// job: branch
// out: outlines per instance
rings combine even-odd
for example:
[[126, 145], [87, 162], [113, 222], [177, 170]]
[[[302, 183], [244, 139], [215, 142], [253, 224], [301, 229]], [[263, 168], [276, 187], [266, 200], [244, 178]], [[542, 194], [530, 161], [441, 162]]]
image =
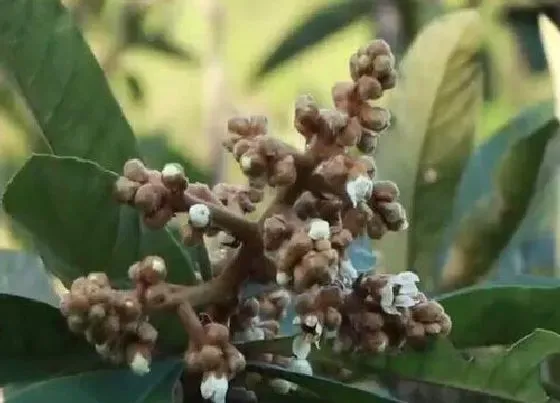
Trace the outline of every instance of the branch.
[[259, 237], [259, 231], [258, 224], [247, 219], [235, 213], [230, 210], [215, 203], [203, 200], [189, 193], [188, 190], [184, 193], [185, 211], [188, 211], [191, 206], [195, 204], [203, 204], [207, 206], [210, 211], [212, 221], [218, 226], [231, 233], [234, 237], [243, 242], [248, 243], [255, 242]]

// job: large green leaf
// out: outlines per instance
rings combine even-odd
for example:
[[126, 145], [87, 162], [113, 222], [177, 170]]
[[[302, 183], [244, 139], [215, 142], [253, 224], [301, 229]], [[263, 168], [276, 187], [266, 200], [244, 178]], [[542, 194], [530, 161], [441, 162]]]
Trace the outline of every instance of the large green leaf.
[[169, 269], [169, 278], [171, 282], [191, 284], [195, 282], [192, 260], [166, 229], [155, 231], [146, 229], [135, 211], [129, 207], [120, 205], [113, 200], [113, 188], [117, 174], [104, 169], [95, 163], [71, 157], [59, 157], [47, 155], [33, 155], [16, 175], [8, 186], [4, 196], [4, 209], [33, 233], [41, 243], [46, 245], [67, 264], [51, 267], [52, 271], [66, 283], [91, 271], [104, 270], [117, 285], [127, 283], [127, 268], [135, 261], [152, 254], [164, 256]]
[[537, 328], [542, 328], [560, 333], [560, 312], [557, 308], [555, 302], [560, 294], [560, 282], [549, 279], [550, 286], [544, 285], [487, 285], [463, 289], [437, 298], [453, 320], [453, 328], [450, 337], [456, 347], [463, 348], [496, 345], [508, 345], [513, 343]]
[[94, 161], [108, 169], [119, 172], [127, 159], [138, 155], [134, 135], [119, 106], [112, 94], [102, 71], [67, 10], [56, 0], [35, 1], [31, 0], [0, 0], [0, 61], [12, 76], [44, 135], [45, 140], [54, 154], [74, 156]]
[[404, 403], [399, 400], [373, 392], [363, 390], [346, 384], [321, 377], [307, 375], [288, 370], [284, 368], [277, 366], [259, 362], [247, 362], [247, 371], [261, 374], [268, 377], [283, 379], [292, 382], [313, 393], [321, 397], [323, 402], [341, 402], [346, 400], [357, 403], [365, 402], [378, 403]]
[[97, 366], [99, 363], [95, 356], [90, 356], [92, 348], [86, 344], [84, 339], [69, 332], [65, 321], [58, 309], [50, 305], [19, 296], [0, 294], [0, 313], [2, 320], [0, 335], [0, 386], [13, 382], [21, 382], [53, 375], [57, 373], [61, 374], [72, 373]]
[[[467, 391], [482, 392], [489, 397], [493, 396], [513, 402], [527, 402], [536, 403], [549, 401], [539, 382], [539, 365], [544, 358], [551, 354], [560, 352], [560, 335], [553, 332], [538, 329], [516, 343], [510, 348], [484, 359], [467, 359], [446, 339], [437, 340], [427, 351], [408, 351], [395, 355], [385, 355], [367, 359], [367, 365], [371, 370], [410, 379], [420, 380], [447, 387], [451, 387]], [[492, 401], [490, 400], [471, 400], [465, 401]], [[428, 400], [438, 403], [438, 400]]]
[[388, 106], [395, 119], [395, 123], [390, 132], [382, 136], [376, 160], [381, 176], [397, 183], [401, 191], [400, 199], [408, 212], [412, 228], [407, 232], [388, 235], [378, 243], [391, 270], [402, 271], [412, 267], [420, 273], [428, 288], [432, 286], [430, 276], [445, 226], [451, 216], [451, 203], [474, 142], [482, 98], [482, 78], [479, 57], [483, 42], [483, 25], [477, 10], [463, 10], [448, 14], [433, 21], [420, 33], [409, 49], [400, 67], [400, 80], [395, 90], [389, 95]]
[[[127, 158], [139, 156], [134, 135], [107, 83], [102, 71], [71, 17], [59, 0], [22, 1], [0, 0], [0, 62], [11, 75], [42, 132], [49, 151], [54, 155], [73, 156], [90, 160], [113, 172], [120, 172]], [[71, 271], [65, 270], [65, 280], [69, 280], [86, 271], [110, 266], [109, 271], [124, 273], [126, 266], [143, 253], [151, 250], [161, 252], [163, 257], [170, 261], [172, 277], [185, 280], [192, 277], [191, 261], [167, 231], [149, 232], [141, 226], [136, 212], [113, 206], [105, 212], [89, 203], [91, 211], [98, 210], [91, 218], [97, 222], [84, 221], [80, 209], [85, 200], [70, 197], [67, 204], [53, 206], [59, 215], [55, 216], [41, 204], [54, 186], [59, 186], [63, 194], [69, 188], [53, 174], [48, 175], [56, 185], [49, 185], [46, 192], [35, 196], [36, 203], [27, 199], [39, 188], [46, 188], [33, 180], [32, 164], [14, 179], [10, 188], [19, 190], [7, 196], [11, 203], [10, 209], [40, 240], [42, 257], [60, 255], [64, 263], [51, 268], [52, 259], [46, 259], [47, 268], [60, 272], [60, 266], [72, 267]], [[82, 182], [81, 186], [87, 188], [89, 177], [80, 178], [67, 171], [65, 177], [72, 176], [68, 183]], [[92, 196], [110, 206], [106, 186], [104, 194]], [[92, 234], [89, 225], [114, 232]], [[83, 235], [88, 242], [74, 251], [69, 245], [75, 246]], [[49, 230], [41, 223], [49, 222], [53, 229]], [[56, 239], [50, 237], [56, 234], [65, 237]], [[73, 240], [66, 246], [62, 245], [68, 240]], [[60, 227], [63, 231], [52, 230]], [[106, 185], [108, 176], [104, 176]]]
[[344, 0], [342, 1], [330, 4], [318, 9], [301, 22], [289, 32], [278, 46], [262, 63], [255, 74], [255, 80], [261, 79], [288, 61], [294, 58], [310, 47], [320, 42], [331, 35], [336, 33], [342, 30], [362, 17], [366, 17], [373, 12], [373, 1], [369, 0]]
[[451, 289], [471, 284], [489, 271], [503, 249], [511, 239], [525, 215], [537, 188], [536, 184], [543, 158], [550, 140], [560, 135], [559, 124], [555, 118], [545, 123], [529, 136], [522, 138], [512, 146], [502, 160], [496, 173], [494, 190], [480, 200], [468, 216], [464, 217], [459, 228], [453, 236], [453, 240], [443, 271], [442, 289]]
[[59, 304], [59, 299], [54, 290], [52, 282], [41, 260], [38, 256], [26, 252], [15, 250], [0, 249], [0, 293], [29, 298], [55, 306]]
[[138, 376], [128, 369], [116, 370], [103, 370], [80, 373], [73, 376], [57, 377], [31, 383], [10, 384], [3, 388], [4, 402], [9, 403], [35, 403], [40, 401], [51, 402], [110, 403], [181, 403], [173, 401], [173, 389], [183, 370], [183, 362], [177, 358], [151, 364], [151, 372], [144, 376]]
[[[471, 157], [465, 170], [454, 202], [453, 217], [448, 229], [449, 239], [446, 243], [446, 250], [452, 242], [452, 236], [458, 229], [462, 221], [476, 206], [485, 197], [492, 191], [495, 179], [489, 172], [495, 172], [507, 153], [516, 142], [533, 134], [548, 122], [554, 119], [554, 104], [552, 100], [548, 100], [536, 104], [522, 111], [488, 139], [485, 143], [480, 146]], [[437, 277], [441, 277], [442, 263], [438, 267]]]

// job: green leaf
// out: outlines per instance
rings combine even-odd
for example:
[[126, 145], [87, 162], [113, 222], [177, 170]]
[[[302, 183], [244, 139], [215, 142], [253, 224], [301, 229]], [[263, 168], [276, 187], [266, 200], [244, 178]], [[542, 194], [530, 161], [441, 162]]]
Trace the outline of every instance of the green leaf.
[[151, 372], [144, 376], [138, 376], [128, 369], [116, 370], [105, 370], [86, 372], [72, 376], [46, 379], [38, 382], [9, 385], [3, 388], [4, 398], [5, 403], [35, 403], [39, 401], [52, 402], [64, 402], [68, 401], [84, 403], [119, 403], [123, 402], [138, 403], [175, 403], [172, 399], [172, 391], [183, 370], [183, 362], [177, 358], [151, 364]]
[[254, 80], [257, 82], [261, 80], [267, 75], [312, 46], [322, 41], [328, 37], [344, 29], [362, 17], [367, 17], [373, 11], [373, 1], [369, 0], [346, 0], [339, 2], [329, 4], [317, 10], [296, 26], [292, 28], [275, 50], [262, 63], [255, 75]]
[[164, 257], [168, 266], [170, 282], [191, 284], [195, 282], [192, 260], [166, 229], [154, 231], [144, 228], [136, 211], [129, 207], [120, 205], [113, 200], [113, 186], [118, 174], [106, 170], [94, 163], [71, 157], [60, 157], [45, 155], [33, 155], [16, 175], [8, 186], [3, 200], [5, 210], [35, 235], [39, 241], [47, 246], [68, 265], [55, 266], [51, 268], [55, 275], [67, 283], [92, 271], [105, 271], [116, 285], [127, 284], [127, 268], [135, 261], [152, 254]]
[[426, 282], [428, 289], [432, 286], [430, 277], [445, 227], [452, 214], [450, 201], [453, 197], [474, 143], [482, 98], [482, 77], [479, 57], [483, 42], [483, 24], [477, 10], [460, 10], [432, 20], [418, 36], [409, 49], [400, 67], [401, 79], [393, 93], [389, 93], [388, 106], [396, 121], [390, 132], [380, 138], [380, 147], [382, 151], [376, 155], [376, 162], [384, 178], [395, 181], [401, 190], [400, 199], [408, 213], [411, 225], [411, 230], [386, 237], [378, 243], [392, 271], [400, 271], [414, 268]]
[[99, 364], [95, 356], [90, 357], [91, 347], [87, 345], [84, 339], [69, 332], [66, 322], [57, 308], [47, 304], [19, 296], [4, 294], [0, 294], [0, 316], [2, 320], [0, 331], [0, 385], [9, 383], [26, 381], [52, 375], [56, 373], [70, 373], [94, 367]]
[[326, 378], [307, 375], [288, 370], [279, 366], [258, 362], [247, 362], [247, 371], [261, 374], [270, 377], [282, 379], [292, 382], [313, 393], [321, 397], [324, 402], [339, 402], [348, 401], [358, 403], [362, 402], [375, 403], [395, 403], [399, 402], [404, 403], [399, 400], [370, 391], [365, 391], [340, 382], [330, 380]]
[[129, 45], [135, 48], [145, 49], [154, 52], [160, 53], [161, 55], [171, 57], [180, 61], [187, 62], [196, 62], [197, 59], [193, 53], [187, 49], [184, 48], [166, 38], [164, 34], [148, 34], [142, 33]]
[[[517, 141], [530, 136], [548, 122], [554, 119], [554, 101], [546, 100], [525, 109], [507, 123], [504, 127], [500, 129], [475, 151], [466, 168], [454, 202], [452, 221], [447, 231], [448, 236], [443, 249], [445, 251], [449, 249], [453, 241], [453, 237], [457, 232], [463, 220], [479, 204], [491, 193], [496, 178], [488, 173], [495, 172], [502, 162], [506, 154]], [[440, 279], [442, 275], [444, 260], [436, 268], [436, 278]], [[524, 233], [533, 229], [538, 220], [531, 220], [530, 227], [524, 226]], [[515, 246], [510, 242], [509, 249], [513, 250]], [[538, 201], [537, 197], [532, 200]]]
[[557, 308], [555, 302], [560, 292], [559, 280], [549, 279], [550, 286], [542, 285], [488, 285], [469, 288], [440, 296], [438, 300], [444, 307], [453, 320], [453, 328], [450, 337], [457, 348], [465, 348], [495, 345], [508, 345], [513, 343], [537, 328], [541, 328], [560, 333], [560, 312]]
[[134, 135], [105, 79], [104, 74], [66, 9], [56, 0], [17, 0], [0, 0], [0, 61], [13, 77], [40, 128], [53, 154], [79, 157], [94, 161], [109, 170], [120, 172], [127, 159], [138, 156]]
[[508, 400], [514, 402], [527, 402], [536, 403], [549, 401], [539, 381], [539, 364], [548, 355], [560, 352], [560, 335], [553, 332], [538, 329], [517, 342], [510, 348], [487, 359], [481, 360], [474, 359], [466, 360], [447, 339], [438, 339], [427, 351], [408, 351], [392, 356], [386, 355], [365, 359], [371, 371], [381, 371], [387, 374], [404, 378], [418, 380], [474, 392], [482, 392], [486, 395]]
[[21, 251], [16, 250], [0, 249], [0, 293], [29, 298], [54, 306], [58, 305], [59, 299], [55, 292], [50, 278], [40, 258], [35, 255]]
[[555, 118], [547, 121], [530, 135], [520, 139], [509, 150], [502, 160], [495, 176], [495, 185], [493, 191], [477, 202], [477, 206], [463, 220], [457, 231], [452, 236], [453, 241], [443, 271], [442, 289], [452, 289], [472, 284], [491, 269], [503, 249], [511, 239], [525, 215], [534, 195], [538, 188], [536, 184], [543, 158], [550, 140], [560, 135], [559, 124]]

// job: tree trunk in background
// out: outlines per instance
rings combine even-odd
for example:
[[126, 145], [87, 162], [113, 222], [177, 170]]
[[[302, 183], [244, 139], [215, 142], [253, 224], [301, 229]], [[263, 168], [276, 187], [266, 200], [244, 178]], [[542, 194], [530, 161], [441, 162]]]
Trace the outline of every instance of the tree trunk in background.
[[202, 102], [203, 130], [204, 136], [210, 143], [210, 156], [212, 175], [212, 184], [218, 183], [223, 179], [225, 164], [225, 155], [221, 143], [226, 127], [227, 113], [229, 104], [226, 83], [224, 62], [225, 28], [225, 9], [220, 0], [201, 0], [200, 5], [207, 21], [209, 40], [203, 56], [202, 67], [203, 74], [202, 89]]

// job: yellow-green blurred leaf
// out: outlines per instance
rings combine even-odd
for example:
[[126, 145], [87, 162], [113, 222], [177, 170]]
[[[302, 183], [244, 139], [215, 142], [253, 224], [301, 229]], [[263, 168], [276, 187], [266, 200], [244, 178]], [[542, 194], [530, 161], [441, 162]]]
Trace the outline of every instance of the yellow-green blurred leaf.
[[390, 95], [388, 106], [395, 118], [396, 124], [381, 140], [377, 161], [380, 173], [384, 178], [395, 181], [401, 189], [401, 199], [409, 215], [411, 226], [410, 232], [387, 236], [380, 244], [390, 271], [403, 270], [413, 267], [422, 274], [427, 274], [434, 262], [443, 231], [450, 216], [453, 197], [474, 142], [482, 98], [482, 77], [479, 57], [483, 42], [483, 25], [478, 12], [473, 10], [460, 10], [446, 15], [433, 21], [418, 35], [401, 64], [400, 77], [396, 90]]

